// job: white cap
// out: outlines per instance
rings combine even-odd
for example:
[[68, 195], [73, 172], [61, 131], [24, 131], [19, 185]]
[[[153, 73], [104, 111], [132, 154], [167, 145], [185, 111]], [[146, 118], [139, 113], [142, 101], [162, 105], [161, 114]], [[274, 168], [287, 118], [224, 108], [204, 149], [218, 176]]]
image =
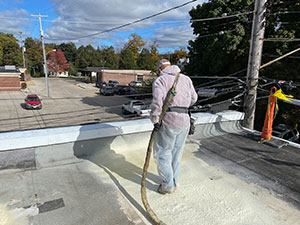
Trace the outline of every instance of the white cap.
[[157, 66], [157, 70], [163, 66], [164, 65], [171, 65], [171, 63], [166, 59], [162, 59], [158, 62]]

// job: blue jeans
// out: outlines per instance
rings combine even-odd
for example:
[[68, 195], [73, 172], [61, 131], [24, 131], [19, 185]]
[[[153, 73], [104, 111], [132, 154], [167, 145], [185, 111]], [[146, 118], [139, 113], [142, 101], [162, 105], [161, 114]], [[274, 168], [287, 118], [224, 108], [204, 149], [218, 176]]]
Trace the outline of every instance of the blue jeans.
[[190, 128], [184, 128], [170, 129], [163, 126], [159, 129], [153, 148], [153, 153], [154, 157], [157, 167], [158, 173], [162, 180], [162, 189], [167, 191], [171, 191], [175, 187], [178, 182], [180, 171], [180, 163], [184, 149], [185, 142]]

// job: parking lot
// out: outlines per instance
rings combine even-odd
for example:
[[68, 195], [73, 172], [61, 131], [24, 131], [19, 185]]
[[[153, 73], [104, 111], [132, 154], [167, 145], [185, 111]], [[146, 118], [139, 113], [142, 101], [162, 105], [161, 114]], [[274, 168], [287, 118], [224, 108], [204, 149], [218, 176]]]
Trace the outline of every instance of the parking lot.
[[[136, 119], [128, 115], [124, 116], [121, 111], [121, 105], [129, 101], [130, 98], [118, 95], [112, 96], [104, 96], [99, 94], [99, 88], [92, 84], [88, 84], [77, 81], [73, 79], [59, 78], [51, 78], [48, 80], [49, 86], [49, 98], [48, 96], [45, 82], [45, 78], [33, 78], [31, 82], [30, 80], [26, 89], [19, 92], [0, 92], [0, 106], [2, 110], [0, 112], [0, 132], [33, 129], [51, 127], [67, 126], [121, 120]], [[36, 94], [42, 99], [43, 107], [41, 110], [27, 110], [24, 106], [24, 99], [29, 94]]]

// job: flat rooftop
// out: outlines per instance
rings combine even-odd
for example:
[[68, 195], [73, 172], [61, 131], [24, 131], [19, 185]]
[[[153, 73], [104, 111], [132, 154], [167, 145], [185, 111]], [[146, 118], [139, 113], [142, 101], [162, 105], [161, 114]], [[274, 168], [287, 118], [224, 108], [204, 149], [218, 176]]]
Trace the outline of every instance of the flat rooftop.
[[[142, 170], [151, 128], [151, 122], [146, 119], [137, 122], [129, 121], [131, 125], [126, 127], [125, 123], [101, 125], [101, 129], [106, 129], [104, 136], [95, 124], [80, 127], [81, 131], [75, 142], [71, 140], [69, 130], [63, 127], [68, 142], [50, 144], [52, 131], [47, 131], [50, 137], [47, 141], [50, 145], [30, 146], [29, 141], [27, 147], [14, 149], [0, 150], [0, 224], [37, 225], [70, 224], [74, 225], [91, 224], [152, 224], [145, 212], [140, 195], [140, 186]], [[168, 224], [212, 225], [229, 224], [242, 225], [246, 224], [265, 225], [299, 224], [300, 216], [299, 212], [300, 204], [300, 149], [289, 145], [279, 148], [257, 143], [258, 134], [243, 129], [238, 125], [238, 121], [229, 121], [218, 119], [211, 122], [197, 124], [195, 135], [189, 136], [184, 152], [179, 186], [175, 192], [169, 195], [161, 195], [155, 191], [160, 182], [156, 170], [156, 166], [152, 157], [147, 176], [147, 195], [150, 205], [161, 220]], [[61, 136], [58, 129], [52, 129], [55, 134]], [[200, 119], [208, 115], [198, 114]], [[113, 130], [116, 136], [108, 135]], [[22, 136], [20, 132], [13, 134]], [[39, 130], [34, 132], [41, 135]], [[23, 133], [24, 137], [29, 133]]]

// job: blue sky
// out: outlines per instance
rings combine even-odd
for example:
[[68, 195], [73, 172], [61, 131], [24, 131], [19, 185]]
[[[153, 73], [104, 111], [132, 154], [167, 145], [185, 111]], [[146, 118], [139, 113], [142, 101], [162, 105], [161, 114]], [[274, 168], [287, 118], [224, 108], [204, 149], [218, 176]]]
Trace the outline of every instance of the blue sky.
[[189, 20], [189, 11], [198, 4], [200, 4], [204, 1], [199, 0], [188, 5], [142, 22], [111, 32], [101, 34], [85, 38], [80, 37], [96, 33], [122, 25], [157, 13], [182, 4], [188, 2], [188, 0], [178, 0], [166, 1], [154, 0], [150, 1], [146, 0], [129, 0], [125, 1], [121, 0], [0, 0], [0, 32], [8, 33], [12, 33], [18, 38], [20, 30], [25, 37], [39, 38], [39, 24], [37, 18], [30, 15], [35, 14], [48, 15], [48, 17], [42, 18], [42, 22], [45, 38], [45, 42], [57, 43], [68, 42], [74, 42], [77, 46], [91, 44], [95, 47], [100, 46], [113, 46], [117, 49], [121, 49], [128, 40], [129, 34], [136, 33], [142, 37], [145, 42], [149, 45], [156, 41], [159, 46], [159, 52], [162, 53], [170, 52], [180, 48], [186, 48], [189, 40], [195, 39]]

